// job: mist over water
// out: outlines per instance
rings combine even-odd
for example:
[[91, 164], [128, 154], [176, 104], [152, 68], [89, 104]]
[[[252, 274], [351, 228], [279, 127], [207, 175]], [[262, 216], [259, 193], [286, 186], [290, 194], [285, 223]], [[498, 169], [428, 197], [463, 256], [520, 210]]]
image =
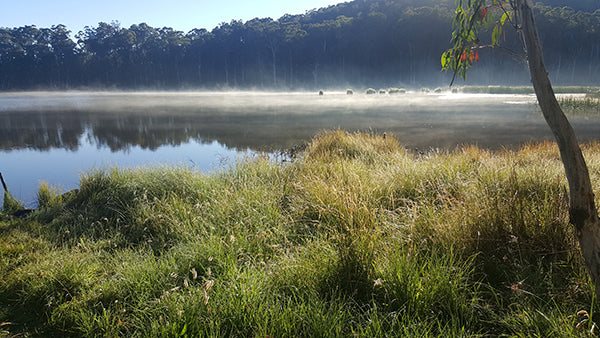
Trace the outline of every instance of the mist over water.
[[[369, 95], [358, 93], [351, 95], [341, 92], [325, 92], [323, 96], [310, 92], [42, 92], [0, 93], [0, 171], [5, 177], [13, 195], [31, 205], [41, 179], [66, 191], [76, 187], [80, 173], [95, 167], [113, 165], [134, 167], [142, 165], [183, 164], [205, 171], [217, 170], [244, 151], [272, 151], [289, 148], [310, 140], [315, 134], [328, 129], [393, 133], [407, 148], [422, 150], [433, 148], [452, 149], [461, 144], [472, 144], [492, 148], [517, 145], [534, 140], [551, 139], [551, 134], [540, 113], [533, 95], [450, 94], [428, 94], [417, 92], [393, 95]], [[581, 140], [597, 138], [600, 130], [600, 119], [570, 118]]]

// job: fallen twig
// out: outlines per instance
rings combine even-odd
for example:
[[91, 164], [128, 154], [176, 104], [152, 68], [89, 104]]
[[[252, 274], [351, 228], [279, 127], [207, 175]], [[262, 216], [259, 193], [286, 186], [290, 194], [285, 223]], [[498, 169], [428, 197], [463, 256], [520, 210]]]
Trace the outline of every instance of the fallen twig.
[[0, 171], [0, 180], [4, 189], [5, 192], [8, 192], [8, 189], [3, 177]]

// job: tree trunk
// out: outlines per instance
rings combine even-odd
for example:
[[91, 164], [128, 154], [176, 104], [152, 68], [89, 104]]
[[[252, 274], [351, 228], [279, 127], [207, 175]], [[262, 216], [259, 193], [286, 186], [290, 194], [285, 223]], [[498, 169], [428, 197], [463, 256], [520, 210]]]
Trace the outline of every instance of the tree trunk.
[[276, 57], [276, 47], [272, 46], [269, 48], [271, 49], [272, 57], [272, 68], [273, 84], [276, 88], [277, 84], [277, 76]]
[[593, 192], [587, 167], [582, 153], [573, 130], [557, 101], [545, 68], [539, 39], [531, 8], [532, 0], [517, 0], [517, 11], [521, 16], [520, 21], [522, 25], [523, 35], [526, 47], [532, 83], [540, 106], [545, 119], [553, 133], [559, 148], [570, 190], [570, 204], [569, 209], [570, 221], [575, 227], [580, 246], [587, 268], [596, 287], [596, 292], [600, 294], [600, 227], [598, 215], [595, 205]]

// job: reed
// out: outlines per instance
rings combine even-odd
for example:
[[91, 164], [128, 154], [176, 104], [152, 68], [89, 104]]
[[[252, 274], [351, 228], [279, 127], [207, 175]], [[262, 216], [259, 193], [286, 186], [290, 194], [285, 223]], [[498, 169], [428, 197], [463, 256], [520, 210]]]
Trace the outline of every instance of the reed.
[[[464, 93], [473, 93], [496, 94], [534, 94], [534, 90], [532, 86], [492, 86], [468, 86], [460, 87], [460, 91]], [[597, 93], [599, 88], [597, 87], [575, 86], [554, 86], [553, 88], [555, 93], [560, 94], [590, 94]]]
[[559, 99], [559, 103], [561, 107], [567, 114], [576, 115], [592, 116], [596, 116], [600, 115], [600, 98], [594, 94], [588, 94], [583, 97], [563, 97]]

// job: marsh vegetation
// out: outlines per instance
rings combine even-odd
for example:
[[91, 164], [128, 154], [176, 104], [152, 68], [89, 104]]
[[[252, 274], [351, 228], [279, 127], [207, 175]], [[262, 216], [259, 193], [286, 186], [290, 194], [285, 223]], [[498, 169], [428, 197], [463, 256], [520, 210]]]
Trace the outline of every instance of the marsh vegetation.
[[[81, 178], [79, 192], [65, 197], [44, 186], [39, 194], [41, 208], [26, 219], [0, 218], [0, 319], [3, 335], [29, 334], [87, 336], [197, 336], [417, 336], [518, 335], [547, 336], [594, 335], [598, 308], [566, 212], [565, 180], [557, 149], [553, 143], [528, 144], [518, 149], [492, 151], [470, 146], [421, 154], [405, 150], [394, 137], [332, 131], [318, 135], [293, 162], [278, 163], [261, 156], [246, 158], [220, 173], [202, 174], [191, 168], [167, 166], [136, 169], [109, 168], [88, 172]], [[594, 185], [600, 186], [600, 153], [595, 142], [583, 146]]]

